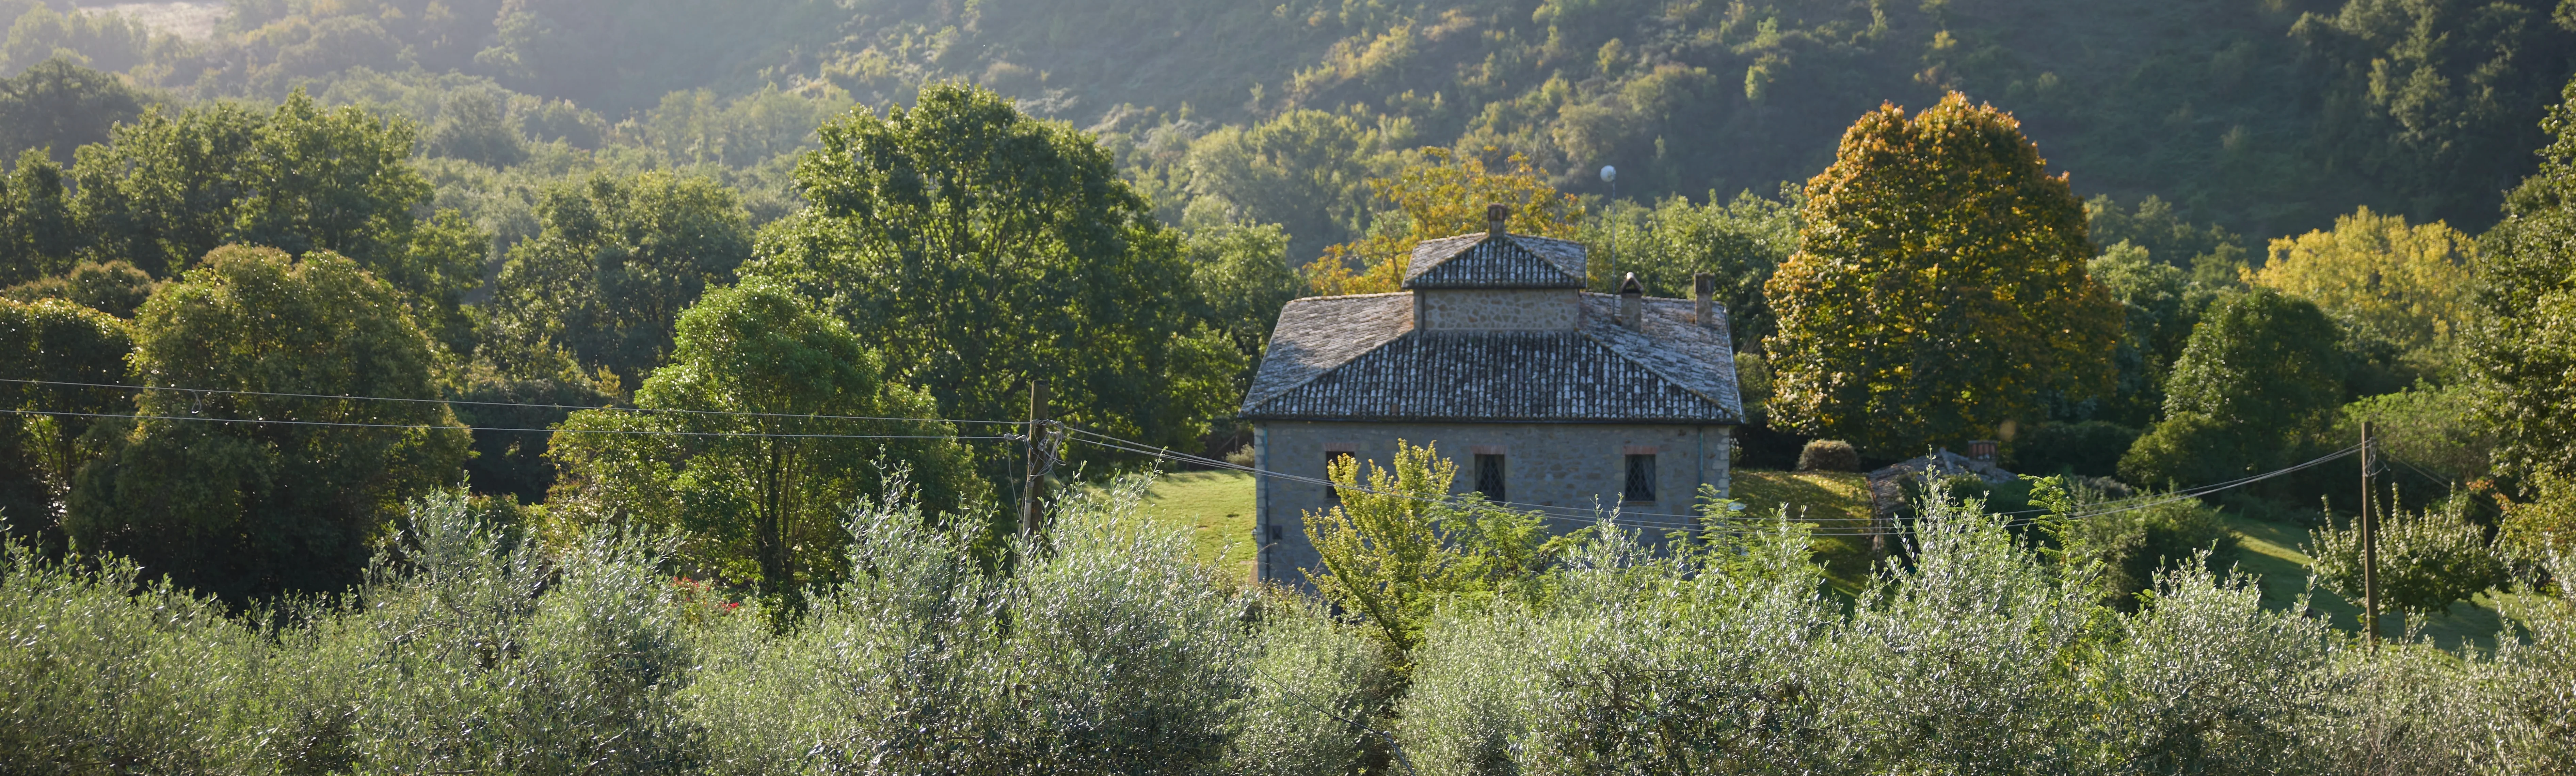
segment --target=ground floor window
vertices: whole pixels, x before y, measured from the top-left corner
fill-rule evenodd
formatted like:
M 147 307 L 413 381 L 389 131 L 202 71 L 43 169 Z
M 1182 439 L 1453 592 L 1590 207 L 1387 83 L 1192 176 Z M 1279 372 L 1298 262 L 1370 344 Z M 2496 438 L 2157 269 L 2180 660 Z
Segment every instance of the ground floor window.
M 1349 451 L 1326 451 L 1325 456 L 1326 462 L 1325 477 L 1328 481 L 1326 488 L 1326 496 L 1328 503 L 1338 505 L 1342 501 L 1337 487 L 1330 484 L 1332 466 L 1344 459 L 1352 458 L 1354 454 Z
M 1489 500 L 1499 502 L 1506 500 L 1505 463 L 1505 456 L 1501 454 L 1476 454 L 1474 457 L 1476 490 Z
M 1656 456 L 1652 454 L 1632 454 L 1626 456 L 1626 471 L 1623 501 L 1632 502 L 1656 502 Z

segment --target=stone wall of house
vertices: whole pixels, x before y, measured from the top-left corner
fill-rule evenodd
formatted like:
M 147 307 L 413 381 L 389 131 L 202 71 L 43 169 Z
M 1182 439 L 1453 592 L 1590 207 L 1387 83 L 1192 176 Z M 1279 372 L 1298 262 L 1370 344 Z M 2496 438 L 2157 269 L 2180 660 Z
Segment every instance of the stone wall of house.
M 1277 421 L 1255 424 L 1256 467 L 1281 474 L 1326 479 L 1327 453 L 1347 453 L 1365 462 L 1391 464 L 1399 439 L 1411 445 L 1432 445 L 1459 469 L 1453 492 L 1477 490 L 1475 454 L 1504 455 L 1507 502 L 1558 508 L 1548 527 L 1559 532 L 1591 524 L 1593 510 L 1614 508 L 1651 538 L 1660 538 L 1668 528 L 1689 525 L 1699 485 L 1714 485 L 1722 494 L 1730 488 L 1730 426 L 1712 425 L 1610 424 L 1425 424 Z M 1304 531 L 1303 514 L 1325 510 L 1333 503 L 1329 487 L 1263 476 L 1257 483 L 1255 536 L 1259 577 L 1308 588 L 1302 569 L 1314 567 L 1318 558 Z M 1656 455 L 1656 500 L 1621 504 L 1630 454 Z
M 1422 328 L 1429 330 L 1574 330 L 1578 326 L 1581 307 L 1578 289 L 1433 289 L 1413 291 L 1419 297 Z

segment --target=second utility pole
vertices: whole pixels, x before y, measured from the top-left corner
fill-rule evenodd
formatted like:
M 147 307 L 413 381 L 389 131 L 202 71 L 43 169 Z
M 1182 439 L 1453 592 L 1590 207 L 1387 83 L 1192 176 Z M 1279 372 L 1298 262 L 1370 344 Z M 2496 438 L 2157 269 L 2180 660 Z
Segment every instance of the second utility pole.
M 2372 437 L 2373 423 L 2366 421 L 2361 424 L 2360 460 L 2363 496 L 2360 515 L 2360 541 L 2362 545 L 2363 613 L 2363 628 L 2371 650 L 2375 653 L 2379 626 L 2378 592 L 2376 582 L 2376 546 L 2377 530 L 2371 482 L 2373 464 Z
M 1043 446 L 1049 414 L 1048 395 L 1048 381 L 1044 379 L 1033 379 L 1030 384 L 1027 472 L 1021 508 L 1020 533 L 1025 538 L 1034 539 L 1039 531 L 1043 513 L 1042 500 L 1044 484 L 1045 455 Z

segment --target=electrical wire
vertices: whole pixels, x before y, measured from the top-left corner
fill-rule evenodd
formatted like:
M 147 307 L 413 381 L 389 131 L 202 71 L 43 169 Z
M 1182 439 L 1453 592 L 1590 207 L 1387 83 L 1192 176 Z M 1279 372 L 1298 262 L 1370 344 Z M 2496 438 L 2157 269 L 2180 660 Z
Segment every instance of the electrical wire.
M 0 382 L 44 386 L 225 395 L 551 409 L 798 419 L 1004 425 L 1018 426 L 1028 421 L 937 419 L 597 406 L 271 392 L 0 378 Z M 1073 441 L 1180 463 L 1244 472 L 1268 478 L 1433 503 L 1445 503 L 1465 497 L 1436 498 L 1341 486 L 1327 479 L 1266 470 L 1158 447 L 1050 420 L 1048 470 L 1064 444 Z M 1543 519 L 1592 522 L 1607 519 L 1617 525 L 1698 531 L 1717 521 L 1762 522 L 1773 518 L 1747 515 L 1702 515 L 1596 509 L 1489 500 L 1484 505 L 1538 514 Z M 670 431 L 666 430 L 521 428 L 476 426 L 464 430 L 510 433 L 560 433 L 721 437 L 844 439 L 940 439 L 1029 441 L 1028 435 L 920 435 Z M 18 415 L 101 418 L 419 430 L 457 428 L 450 426 L 93 413 L 29 410 L 0 410 Z M 2207 495 L 2302 470 L 2352 453 L 2361 447 L 2354 445 L 2314 460 L 2257 475 L 2170 493 L 2167 498 L 2139 504 L 2123 504 L 2119 508 L 2078 513 L 2075 518 L 2119 513 Z M 1815 536 L 1879 536 L 1901 534 L 1903 530 L 1821 525 Z M 2036 523 L 2039 509 L 1997 514 L 2001 516 L 2035 514 L 2005 522 L 2007 528 Z M 2396 461 L 2430 478 L 2438 479 L 2407 462 Z M 1070 439 L 1067 431 L 1090 439 Z
M 0 383 L 169 392 L 205 395 L 237 395 L 269 397 L 373 401 L 543 409 L 586 410 L 610 410 L 628 412 L 865 421 L 932 422 L 971 424 L 1025 425 L 1026 421 L 979 420 L 800 414 L 735 411 L 523 403 L 465 400 L 314 394 L 115 384 L 0 378 Z
M 1091 438 L 1080 440 L 1101 447 L 1156 457 L 1161 459 L 1249 473 L 1260 477 L 1333 487 L 1349 491 L 1404 498 L 1431 503 L 1443 503 L 1463 496 L 1440 498 L 1386 492 L 1368 488 L 1340 486 L 1328 480 L 1261 469 L 1197 455 L 1183 453 L 1068 425 L 1063 426 L 1075 434 Z M 2308 461 L 2275 470 L 2223 482 L 2170 492 L 2163 497 L 2140 502 L 2141 497 L 2106 503 L 2119 506 L 2075 513 L 2071 519 L 2122 513 L 2200 497 L 2305 470 L 2352 454 L 2361 448 L 2357 444 Z M 1616 524 L 1688 530 L 1710 527 L 1696 516 L 1597 510 L 1567 514 L 1580 509 L 1509 502 L 1488 502 L 1496 506 L 1541 513 L 1543 517 L 1571 520 L 1609 518 Z M 1809 535 L 1850 537 L 1901 535 L 1905 530 L 1834 526 L 1832 530 L 1811 531 Z M 1768 517 L 1723 515 L 1708 518 L 1715 521 L 1770 521 Z M 2041 515 L 2005 521 L 2006 528 L 2038 523 Z M 1689 522 L 1656 518 L 1684 518 Z
M 365 423 L 355 422 L 228 418 L 196 416 L 136 415 L 11 409 L 0 411 L 18 415 L 57 417 L 112 418 L 264 425 L 287 425 L 412 430 L 452 430 L 510 432 L 682 436 L 841 439 L 929 439 L 998 440 L 1019 438 L 1014 436 L 890 435 L 864 434 L 807 434 L 740 432 L 698 432 L 620 429 L 553 429 L 449 426 L 443 425 Z

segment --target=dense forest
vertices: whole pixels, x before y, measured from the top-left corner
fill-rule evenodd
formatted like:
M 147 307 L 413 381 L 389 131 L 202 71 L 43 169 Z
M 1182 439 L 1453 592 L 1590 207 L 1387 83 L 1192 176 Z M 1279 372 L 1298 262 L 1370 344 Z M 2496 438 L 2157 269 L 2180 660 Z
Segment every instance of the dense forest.
M 2576 603 L 2576 25 L 2576 0 L 2215 0 L 2077 5 L 2026 0 L 1285 0 L 1277 5 L 1136 1 L 249 0 L 92 5 L 6 0 L 0 4 L 0 494 L 0 701 L 0 759 L 67 772 L 1771 772 L 2563 772 L 2575 758 Z M 1703 493 L 1704 523 L 1660 539 L 1616 520 L 1552 536 L 1531 516 L 1466 498 L 1432 449 L 1334 470 L 1342 505 L 1307 525 L 1338 562 L 1307 594 L 1246 586 L 1141 515 L 1154 468 L 1249 459 L 1236 408 L 1286 301 L 1392 290 L 1415 241 L 1484 229 L 1487 204 L 1505 205 L 1511 231 L 1585 242 L 1593 288 L 1685 297 L 1703 272 L 1726 308 L 1748 423 L 1736 431 L 1739 469 L 1846 472 L 1989 439 L 2021 481 L 1914 480 L 1857 572 L 1833 556 L 1859 535 Z M 2224 515 L 2305 536 L 2306 592 L 2231 572 L 2240 553 Z M 2313 601 L 2360 597 L 2364 498 L 2380 516 L 2382 623 L 2337 622 Z M 2442 647 L 2420 629 L 2457 606 L 2495 613 L 2498 632 Z M 1053 531 L 1024 533 L 1010 503 L 1024 481 L 1054 482 Z M 1033 380 L 1049 380 L 1055 434 L 1023 424 Z M 2365 423 L 2378 491 L 2351 481 Z

